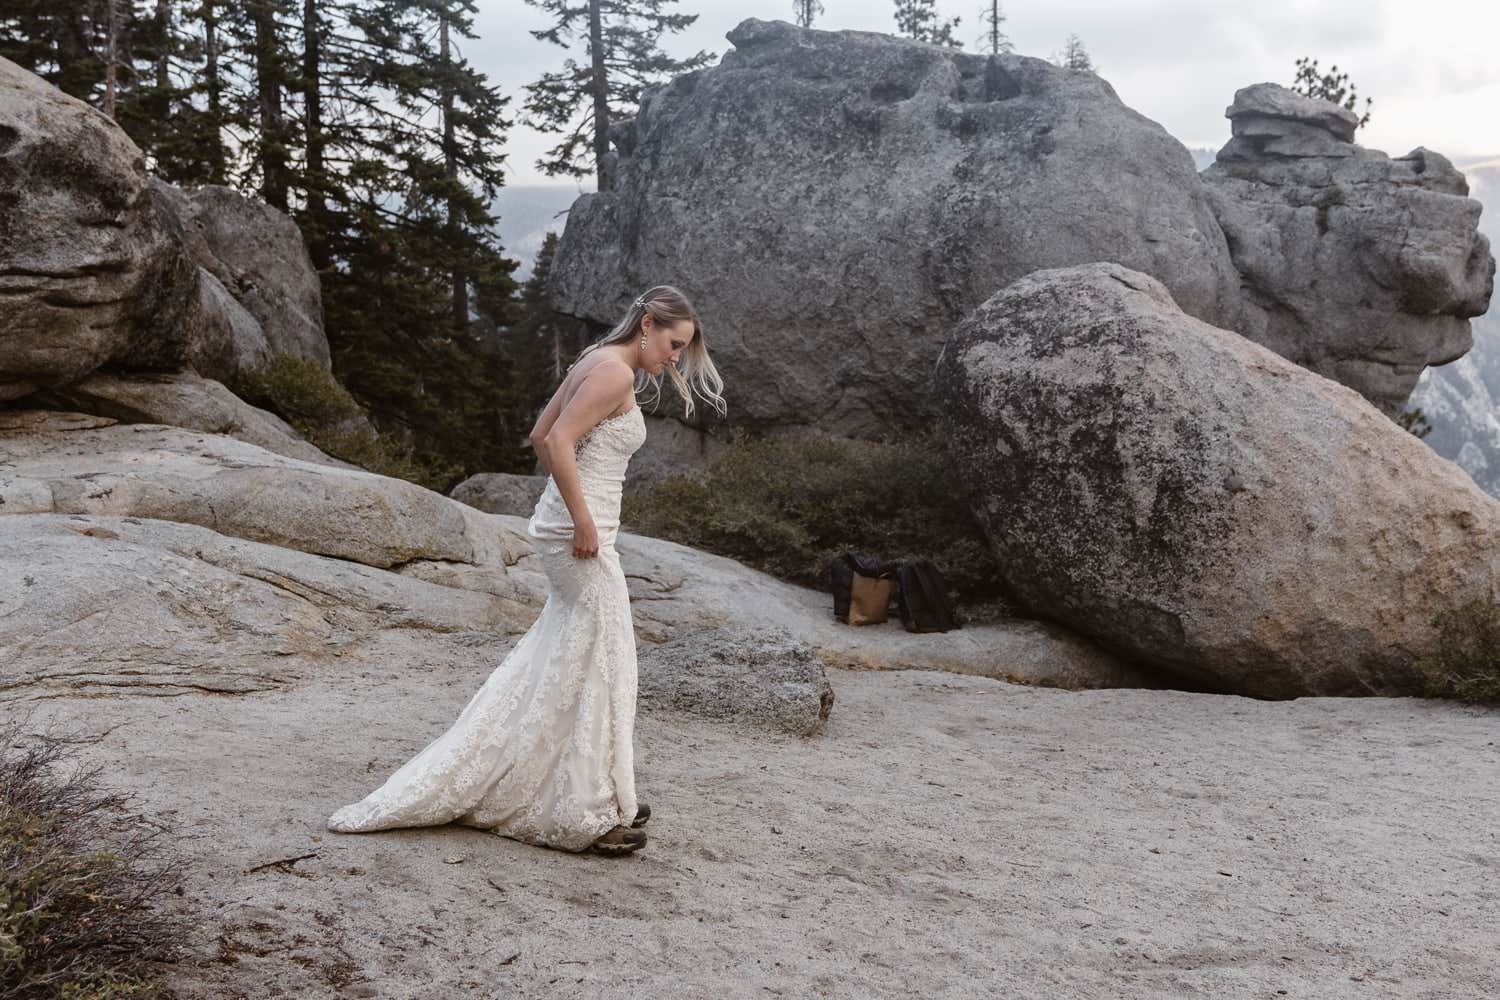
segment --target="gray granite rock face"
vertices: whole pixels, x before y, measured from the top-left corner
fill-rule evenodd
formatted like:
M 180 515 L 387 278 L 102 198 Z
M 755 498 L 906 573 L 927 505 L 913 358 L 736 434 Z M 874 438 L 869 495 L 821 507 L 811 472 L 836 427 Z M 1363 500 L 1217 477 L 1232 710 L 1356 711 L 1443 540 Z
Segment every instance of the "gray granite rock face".
M 487 513 L 530 517 L 546 486 L 547 476 L 531 476 L 503 473 L 485 473 L 471 476 L 454 486 L 448 495 L 453 499 Z
M 1026 56 L 987 57 L 868 32 L 803 30 L 789 24 L 748 19 L 727 35 L 736 48 L 715 67 L 687 74 L 644 97 L 638 115 L 612 132 L 619 155 L 616 189 L 580 197 L 571 210 L 554 267 L 553 302 L 565 313 L 612 325 L 642 289 L 666 281 L 683 287 L 703 313 L 707 343 L 726 381 L 731 420 L 764 427 L 812 423 L 863 437 L 938 415 L 930 391 L 932 364 L 948 329 L 998 288 L 1034 269 L 1106 259 L 1120 261 L 1161 278 L 1188 312 L 1217 321 L 1234 303 L 1238 278 L 1187 151 L 1159 126 L 1123 105 L 1106 81 Z
M 67 384 L 108 362 L 128 360 L 134 365 L 171 367 L 182 363 L 186 347 L 177 325 L 196 297 L 191 265 L 161 226 L 147 193 L 146 165 L 140 152 L 112 120 L 0 57 L 0 297 L 0 400 L 17 399 L 40 387 Z
M 820 729 L 832 710 L 834 695 L 820 658 L 808 644 L 782 628 L 729 625 L 689 632 L 640 653 L 638 693 L 644 706 L 656 708 L 666 707 L 715 718 L 730 718 L 756 722 L 799 735 L 811 735 Z
M 152 177 L 151 189 L 159 210 L 193 262 L 209 274 L 258 325 L 268 351 L 301 357 L 331 368 L 330 352 L 323 325 L 320 283 L 300 231 L 291 218 L 262 201 L 223 186 L 207 185 L 186 191 Z M 199 371 L 214 378 L 214 372 Z
M 1469 353 L 1453 363 L 1425 371 L 1408 402 L 1408 408 L 1421 408 L 1433 431 L 1422 440 L 1432 449 L 1461 466 L 1487 494 L 1500 498 L 1500 312 L 1492 302 L 1489 312 L 1472 320 L 1474 345 Z M 1492 248 L 1500 243 L 1500 158 L 1461 165 L 1471 186 L 1471 194 L 1485 206 L 1480 218 L 1480 230 L 1490 239 Z
M 107 365 L 130 370 L 177 371 L 189 366 L 203 376 L 221 379 L 264 365 L 274 352 L 294 354 L 330 367 L 329 350 L 323 329 L 320 289 L 297 226 L 284 214 L 229 189 L 212 186 L 185 192 L 148 175 L 143 155 L 113 121 L 10 62 L 0 58 L 0 264 L 0 291 L 7 307 L 0 314 L 0 401 L 23 398 L 39 389 L 66 386 Z
M 213 273 L 199 266 L 197 270 L 199 300 L 196 307 L 196 321 L 187 354 L 187 362 L 198 374 L 215 379 L 231 379 L 241 374 L 264 368 L 272 362 L 272 348 L 259 321 L 235 299 Z
M 1031 274 L 992 297 L 954 330 L 936 370 L 950 449 L 968 475 L 966 488 L 1012 589 L 1029 607 L 1106 646 L 1227 691 L 1263 697 L 1420 693 L 1422 680 L 1411 662 L 1429 647 L 1435 613 L 1500 587 L 1500 507 L 1451 462 L 1442 459 L 1357 394 L 1237 335 L 1186 316 L 1156 280 L 1110 263 Z
M 386 568 L 424 559 L 486 565 L 494 563 L 492 518 L 415 484 L 365 471 L 288 458 L 228 437 L 151 424 L 118 424 L 107 418 L 40 410 L 0 411 L 0 516 L 36 513 L 101 514 L 195 523 L 225 534 Z
M 1346 144 L 1352 144 L 1359 124 L 1359 116 L 1353 111 L 1331 101 L 1312 98 L 1273 83 L 1261 83 L 1242 88 L 1236 92 L 1233 105 L 1226 113 L 1239 128 L 1251 131 L 1255 123 L 1268 119 L 1301 124 Z M 1238 129 L 1233 134 L 1238 137 L 1242 132 Z
M 1390 415 L 1400 410 L 1426 366 L 1447 364 L 1471 348 L 1470 318 L 1486 311 L 1493 289 L 1495 262 L 1487 238 L 1478 231 L 1481 203 L 1469 198 L 1465 178 L 1443 156 L 1422 148 L 1395 159 L 1352 143 L 1354 114 L 1332 103 L 1306 98 L 1269 83 L 1241 89 L 1227 112 L 1234 134 L 1202 176 L 1242 281 L 1242 306 L 1227 326 L 1307 368 L 1355 388 Z
M 286 457 L 349 469 L 360 467 L 330 456 L 305 440 L 279 416 L 242 401 L 221 384 L 188 371 L 169 373 L 96 373 L 66 387 L 35 392 L 19 405 L 98 416 L 125 423 L 161 424 L 184 429 L 225 435 Z M 4 434 L 7 416 L 0 416 L 0 437 Z

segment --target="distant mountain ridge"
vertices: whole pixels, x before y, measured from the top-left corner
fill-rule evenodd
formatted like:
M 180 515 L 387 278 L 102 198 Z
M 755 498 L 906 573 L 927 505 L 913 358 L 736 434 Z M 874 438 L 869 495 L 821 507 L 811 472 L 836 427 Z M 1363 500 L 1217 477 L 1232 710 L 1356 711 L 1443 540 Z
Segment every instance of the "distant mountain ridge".
M 548 231 L 561 233 L 566 220 L 566 212 L 583 191 L 575 184 L 527 185 L 501 188 L 490 209 L 498 218 L 497 230 L 505 253 L 521 263 L 514 275 L 518 281 L 525 281 L 531 274 L 537 254 L 540 250 Z
M 1411 406 L 1420 406 L 1434 430 L 1424 439 L 1437 453 L 1461 466 L 1488 494 L 1500 498 L 1500 362 L 1500 311 L 1492 300 L 1490 311 L 1473 321 L 1474 347 L 1460 360 L 1425 372 L 1411 398 Z M 1454 163 L 1468 178 L 1471 196 L 1484 205 L 1478 229 L 1490 239 L 1492 247 L 1500 247 L 1500 156 L 1465 158 Z

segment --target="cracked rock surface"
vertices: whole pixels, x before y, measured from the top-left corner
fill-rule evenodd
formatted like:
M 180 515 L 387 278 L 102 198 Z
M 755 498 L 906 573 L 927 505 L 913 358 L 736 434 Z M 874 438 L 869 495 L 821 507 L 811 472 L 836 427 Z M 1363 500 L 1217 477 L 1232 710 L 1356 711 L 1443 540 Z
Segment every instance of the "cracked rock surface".
M 1387 413 L 1399 413 L 1426 366 L 1442 366 L 1462 356 L 1473 346 L 1470 318 L 1485 313 L 1492 293 L 1496 263 L 1487 238 L 1478 228 L 1482 204 L 1468 195 L 1467 181 L 1444 156 L 1421 147 L 1397 158 L 1353 144 L 1354 114 L 1330 102 L 1307 98 L 1273 84 L 1259 84 L 1239 90 L 1227 112 L 1234 134 L 1201 177 L 1241 278 L 1242 300 L 1239 314 L 1223 324 L 1302 366 L 1355 389 Z
M 1117 260 L 1161 278 L 1188 312 L 1215 321 L 1228 312 L 1237 294 L 1237 276 L 1187 150 L 1156 123 L 1127 107 L 1104 79 L 1017 54 L 990 57 L 871 32 L 819 30 L 750 18 L 727 34 L 734 47 L 716 66 L 683 75 L 644 96 L 637 116 L 611 129 L 619 155 L 615 188 L 581 196 L 571 208 L 553 267 L 554 304 L 565 313 L 612 325 L 637 294 L 667 274 L 694 298 L 727 389 L 730 421 L 760 428 L 812 424 L 870 439 L 937 415 L 930 391 L 932 365 L 947 329 L 1000 287 L 1037 268 L 1101 260 Z

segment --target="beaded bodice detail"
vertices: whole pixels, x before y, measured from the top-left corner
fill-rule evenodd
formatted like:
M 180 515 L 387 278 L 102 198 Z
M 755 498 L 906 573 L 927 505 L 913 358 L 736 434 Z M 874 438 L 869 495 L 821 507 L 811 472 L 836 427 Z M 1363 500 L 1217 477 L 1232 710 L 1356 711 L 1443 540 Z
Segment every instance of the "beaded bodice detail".
M 630 458 L 646 439 L 646 426 L 639 405 L 633 405 L 627 412 L 606 418 L 577 439 L 574 444 L 574 453 L 580 477 L 623 481 Z

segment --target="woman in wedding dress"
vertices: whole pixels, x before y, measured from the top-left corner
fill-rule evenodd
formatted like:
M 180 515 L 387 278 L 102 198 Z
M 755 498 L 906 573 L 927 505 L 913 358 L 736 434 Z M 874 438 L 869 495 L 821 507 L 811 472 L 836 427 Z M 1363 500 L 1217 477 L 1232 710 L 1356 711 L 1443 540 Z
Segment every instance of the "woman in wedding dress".
M 532 844 L 611 855 L 628 854 L 645 845 L 649 807 L 637 800 L 633 764 L 633 729 L 637 686 L 635 641 L 627 585 L 615 548 L 624 476 L 629 459 L 646 438 L 645 423 L 634 397 L 636 376 L 669 374 L 692 417 L 694 388 L 723 414 L 722 380 L 708 356 L 696 310 L 682 293 L 671 286 L 656 286 L 638 298 L 616 328 L 582 352 L 539 417 L 531 437 L 549 478 L 527 528 L 547 580 L 547 600 L 538 618 L 469 701 L 451 727 L 358 803 L 339 808 L 327 821 L 328 830 L 349 833 L 456 822 Z

